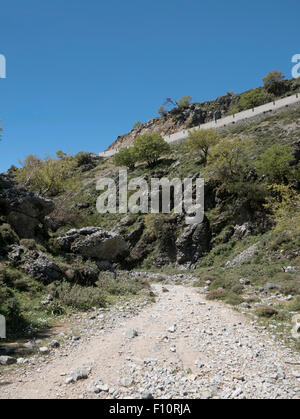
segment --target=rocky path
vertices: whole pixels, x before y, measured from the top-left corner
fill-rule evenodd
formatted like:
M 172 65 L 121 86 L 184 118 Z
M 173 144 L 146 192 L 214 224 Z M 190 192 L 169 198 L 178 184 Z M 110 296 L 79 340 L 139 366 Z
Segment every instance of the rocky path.
M 154 289 L 157 296 L 156 303 L 150 305 L 138 303 L 134 308 L 127 306 L 117 309 L 118 313 L 112 315 L 101 311 L 80 321 L 78 328 L 81 339 L 73 337 L 46 356 L 33 358 L 26 364 L 18 366 L 11 373 L 0 376 L 0 398 L 195 398 L 300 398 L 300 355 L 272 340 L 266 331 L 261 329 L 241 314 L 222 304 L 208 301 L 194 288 L 172 285 L 155 285 Z

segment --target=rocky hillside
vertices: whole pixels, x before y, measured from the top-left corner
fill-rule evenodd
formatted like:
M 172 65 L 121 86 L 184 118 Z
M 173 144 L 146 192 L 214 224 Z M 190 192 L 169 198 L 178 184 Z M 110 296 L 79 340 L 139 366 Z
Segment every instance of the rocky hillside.
M 109 150 L 131 145 L 137 136 L 147 133 L 158 133 L 164 136 L 211 121 L 216 118 L 218 119 L 228 115 L 234 113 L 267 103 L 280 98 L 300 92 L 300 82 L 294 79 L 284 81 L 280 90 L 273 93 L 267 92 L 263 87 L 251 90 L 240 94 L 236 94 L 229 92 L 224 96 L 219 97 L 215 100 L 199 103 L 194 103 L 190 104 L 185 107 L 180 107 L 176 106 L 171 110 L 165 113 L 163 116 L 152 119 L 134 129 L 128 133 L 117 138 L 108 148 Z
M 182 144 L 173 147 L 169 155 L 161 158 L 152 169 L 141 162 L 129 174 L 129 178 L 141 176 L 149 182 L 152 177 L 205 177 L 205 217 L 202 224 L 191 226 L 185 225 L 185 215 L 163 214 L 157 216 L 140 214 L 99 214 L 95 208 L 99 192 L 95 189 L 98 178 L 109 177 L 118 180 L 118 170 L 111 160 L 101 159 L 87 153 L 71 157 L 60 153 L 58 159 L 44 162 L 29 159 L 29 171 L 12 168 L 8 173 L 1 175 L 0 186 L 0 310 L 6 317 L 13 336 L 33 335 L 61 315 L 75 310 L 85 310 L 110 304 L 120 297 L 145 294 L 151 297 L 147 276 L 128 277 L 126 271 L 136 269 L 150 270 L 161 273 L 191 271 L 198 281 L 193 285 L 206 286 L 207 298 L 222 300 L 234 305 L 245 304 L 259 308 L 262 317 L 290 320 L 291 314 L 300 310 L 300 249 L 297 206 L 287 206 L 292 222 L 280 232 L 273 229 L 276 223 L 266 203 L 275 196 L 269 189 L 272 184 L 277 183 L 292 190 L 296 197 L 299 193 L 300 129 L 300 108 L 279 113 L 261 121 L 220 132 L 220 147 L 227 147 L 238 137 L 239 147 L 233 172 L 228 170 L 227 161 L 214 156 L 205 167 L 200 154 L 193 153 Z M 229 96 L 214 103 L 223 103 L 228 112 L 234 99 Z M 50 182 L 48 176 L 52 166 L 56 175 Z M 40 169 L 38 179 L 34 178 L 34 166 Z M 168 122 L 170 115 L 159 120 Z M 183 113 L 175 110 L 172 115 Z

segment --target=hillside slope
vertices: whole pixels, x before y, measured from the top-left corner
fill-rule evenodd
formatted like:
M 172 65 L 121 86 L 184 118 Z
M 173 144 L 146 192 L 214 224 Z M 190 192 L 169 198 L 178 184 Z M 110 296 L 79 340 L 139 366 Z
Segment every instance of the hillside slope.
M 198 282 L 194 284 L 204 288 L 208 298 L 222 300 L 265 318 L 275 326 L 289 325 L 293 315 L 300 311 L 300 269 L 299 210 L 294 211 L 287 228 L 279 232 L 274 230 L 274 222 L 270 209 L 264 206 L 272 196 L 269 188 L 275 181 L 299 194 L 300 128 L 300 108 L 281 112 L 265 119 L 220 132 L 220 144 L 226 147 L 236 140 L 240 148 L 236 160 L 237 170 L 235 174 L 224 171 L 224 161 L 211 159 L 206 167 L 200 154 L 192 152 L 182 144 L 173 147 L 169 155 L 161 158 L 156 166 L 150 168 L 141 162 L 129 174 L 129 179 L 141 176 L 149 182 L 152 177 L 205 177 L 205 219 L 201 225 L 185 226 L 185 214 L 161 214 L 155 217 L 151 214 L 99 214 L 95 208 L 99 193 L 96 189 L 96 180 L 108 176 L 118 181 L 118 169 L 110 159 L 101 159 L 87 153 L 71 157 L 60 153 L 60 159 L 45 162 L 29 159 L 48 172 L 52 166 L 60 170 L 65 167 L 56 189 L 42 188 L 36 183 L 32 183 L 33 166 L 29 167 L 29 179 L 26 170 L 13 169 L 7 174 L 1 176 L 0 202 L 1 206 L 0 231 L 0 312 L 7 317 L 12 336 L 33 336 L 39 330 L 71 311 L 86 310 L 110 304 L 120 298 L 146 294 L 151 298 L 147 275 L 133 279 L 127 276 L 126 271 L 136 269 L 174 273 L 192 271 Z M 284 176 L 277 179 L 277 165 L 270 157 L 274 158 L 274 149 L 278 158 L 283 155 Z M 23 189 L 24 185 L 36 193 L 42 191 L 44 198 L 39 197 Z M 29 216 L 34 207 L 36 215 L 35 219 Z M 118 272 L 118 283 L 113 279 Z M 273 165 L 265 167 L 270 160 Z M 17 201 L 12 196 L 20 196 Z

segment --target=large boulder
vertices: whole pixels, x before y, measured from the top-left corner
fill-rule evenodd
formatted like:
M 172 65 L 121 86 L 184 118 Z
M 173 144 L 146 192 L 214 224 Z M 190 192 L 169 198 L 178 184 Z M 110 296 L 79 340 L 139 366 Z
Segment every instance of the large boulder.
M 36 259 L 32 259 L 26 263 L 25 263 L 23 268 L 26 273 L 31 276 L 41 281 L 46 284 L 48 284 L 58 280 L 62 280 L 63 276 L 63 273 L 57 264 L 50 260 L 44 255 L 40 253 L 36 254 Z
M 12 265 L 21 269 L 27 274 L 32 277 L 44 283 L 45 284 L 49 284 L 55 281 L 63 279 L 64 275 L 59 266 L 47 257 L 44 253 L 37 251 L 28 249 L 17 245 L 11 246 L 11 250 L 8 254 L 8 259 Z
M 81 229 L 72 229 L 65 234 L 57 238 L 56 242 L 59 248 L 64 251 L 79 254 L 85 257 L 99 260 L 114 261 L 127 251 L 127 244 L 123 237 L 116 233 L 106 231 L 99 227 L 86 227 Z
M 20 188 L 14 183 L 9 175 L 1 175 L 0 180 L 0 211 L 5 216 L 7 221 L 12 227 L 19 237 L 28 239 L 35 238 L 42 233 L 41 225 L 43 225 L 45 216 L 49 214 L 53 211 L 55 206 L 53 201 L 44 198 L 34 193 L 26 191 Z
M 197 262 L 202 256 L 210 250 L 211 242 L 211 232 L 209 220 L 205 216 L 202 223 L 195 225 L 190 225 L 185 228 L 181 236 L 177 239 L 176 243 L 177 253 L 177 262 L 180 264 L 193 264 Z

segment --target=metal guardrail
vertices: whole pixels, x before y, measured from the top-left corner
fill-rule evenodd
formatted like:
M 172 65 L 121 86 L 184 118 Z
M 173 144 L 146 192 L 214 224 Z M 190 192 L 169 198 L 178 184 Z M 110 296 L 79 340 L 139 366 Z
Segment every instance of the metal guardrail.
M 188 138 L 188 134 L 191 129 L 196 130 L 201 129 L 222 128 L 230 126 L 242 121 L 252 118 L 256 116 L 266 114 L 275 110 L 283 108 L 300 102 L 300 93 L 262 105 L 257 107 L 215 120 L 187 129 L 181 131 L 167 136 L 163 136 L 166 142 L 170 144 L 176 144 L 186 140 Z M 100 153 L 99 152 L 99 156 L 106 158 L 111 157 L 119 151 L 117 149 L 113 149 Z

